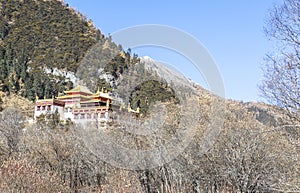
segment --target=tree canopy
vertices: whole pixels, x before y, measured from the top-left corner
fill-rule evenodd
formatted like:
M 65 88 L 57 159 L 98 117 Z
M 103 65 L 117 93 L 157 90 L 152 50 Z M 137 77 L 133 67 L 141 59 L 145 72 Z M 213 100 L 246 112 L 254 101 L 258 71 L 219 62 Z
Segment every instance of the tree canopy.
M 1 16 L 0 19 L 0 85 L 3 92 L 16 93 L 34 100 L 35 96 L 42 97 L 50 97 L 72 86 L 71 82 L 63 76 L 53 73 L 55 69 L 61 70 L 63 72 L 76 72 L 79 63 L 89 48 L 97 42 L 106 38 L 93 25 L 86 17 L 65 5 L 62 1 L 58 1 L 28 0 L 24 1 L 6 0 L 1 0 L 0 5 Z
M 300 17 L 299 13 L 300 7 L 300 0 L 285 0 L 283 4 L 274 6 L 270 12 L 268 21 L 265 27 L 265 30 L 267 37 L 275 42 L 277 49 L 274 53 L 267 54 L 265 59 L 264 74 L 264 78 L 260 87 L 263 96 L 270 102 L 286 109 L 289 116 L 293 119 L 299 120 L 300 98 L 300 45 Z

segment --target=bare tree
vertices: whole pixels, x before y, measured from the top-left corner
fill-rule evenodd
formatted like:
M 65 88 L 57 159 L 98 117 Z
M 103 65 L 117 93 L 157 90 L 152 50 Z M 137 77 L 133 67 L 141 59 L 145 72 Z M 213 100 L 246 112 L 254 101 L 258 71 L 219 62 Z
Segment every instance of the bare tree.
M 72 192 L 66 185 L 62 183 L 58 176 L 56 172 L 41 172 L 37 166 L 25 159 L 21 159 L 19 160 L 9 160 L 4 162 L 1 167 L 0 174 L 0 188 L 1 192 L 50 192 Z
M 189 166 L 193 173 L 192 180 L 198 184 L 199 190 L 196 192 L 243 192 L 247 193 L 262 192 L 299 192 L 299 171 L 300 167 L 299 163 L 299 156 L 294 144 L 288 142 L 288 137 L 283 133 L 272 131 L 267 132 L 262 130 L 258 131 L 254 131 L 246 128 L 232 129 L 221 134 L 213 149 L 212 149 L 201 157 L 194 161 L 193 165 Z
M 226 119 L 224 123 L 224 128 L 213 145 L 204 155 L 197 153 L 200 149 L 195 146 L 187 151 L 187 164 L 186 168 L 187 172 L 185 175 L 193 185 L 193 192 L 249 192 L 299 192 L 299 177 L 300 172 L 299 157 L 299 127 L 283 127 L 271 128 L 263 125 L 256 120 L 255 116 L 233 103 L 229 103 L 226 112 Z
M 284 0 L 283 5 L 274 7 L 270 12 L 269 19 L 265 29 L 265 32 L 268 38 L 276 42 L 278 47 L 277 53 L 268 54 L 265 60 L 266 65 L 264 68 L 264 79 L 260 87 L 263 96 L 270 102 L 286 109 L 290 118 L 300 120 L 299 116 L 300 112 L 300 54 L 299 56 L 300 48 L 300 17 L 299 13 L 300 7 L 300 0 Z
M 0 134 L 4 139 L 6 142 L 7 147 L 6 148 L 6 152 L 9 158 L 12 154 L 18 151 L 18 144 L 20 140 L 20 137 L 22 133 L 22 129 L 24 128 L 24 119 L 22 114 L 18 109 L 14 108 L 6 108 L 2 113 L 2 115 L 0 121 Z

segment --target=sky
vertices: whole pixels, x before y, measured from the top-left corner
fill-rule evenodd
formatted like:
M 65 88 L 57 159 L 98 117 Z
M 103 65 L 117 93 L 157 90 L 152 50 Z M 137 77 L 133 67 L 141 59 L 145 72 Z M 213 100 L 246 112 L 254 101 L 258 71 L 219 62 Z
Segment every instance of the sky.
M 265 101 L 260 97 L 258 86 L 263 76 L 263 59 L 266 54 L 274 50 L 272 44 L 265 35 L 263 28 L 266 24 L 269 12 L 273 5 L 282 3 L 282 0 L 254 0 L 250 1 L 242 0 L 189 0 L 185 1 L 157 0 L 146 1 L 138 0 L 130 0 L 126 1 L 114 0 L 65 0 L 65 3 L 84 14 L 87 18 L 92 20 L 95 25 L 103 34 L 108 35 L 125 28 L 139 25 L 152 24 L 164 25 L 176 28 L 183 31 L 195 38 L 206 48 L 217 65 L 222 77 L 225 88 L 225 94 L 226 98 L 244 101 Z M 131 51 L 141 56 L 149 56 L 154 59 L 172 65 L 184 74 L 189 78 L 197 82 L 207 89 L 210 89 L 206 82 L 204 77 L 197 71 L 192 63 L 182 56 L 175 52 L 161 48 L 147 46 L 135 49 Z

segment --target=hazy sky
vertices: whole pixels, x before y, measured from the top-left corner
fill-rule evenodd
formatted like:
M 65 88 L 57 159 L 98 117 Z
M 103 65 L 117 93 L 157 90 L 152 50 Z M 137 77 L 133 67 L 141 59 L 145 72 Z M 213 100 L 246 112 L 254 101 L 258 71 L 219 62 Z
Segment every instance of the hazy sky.
M 262 72 L 263 58 L 265 54 L 272 51 L 272 42 L 269 42 L 265 36 L 263 31 L 268 13 L 274 3 L 279 4 L 282 0 L 220 0 L 189 0 L 185 1 L 157 0 L 146 1 L 138 0 L 130 0 L 126 1 L 114 0 L 99 1 L 93 0 L 65 0 L 69 5 L 82 13 L 92 20 L 97 27 L 106 35 L 111 34 L 121 29 L 133 26 L 147 24 L 158 24 L 171 26 L 182 30 L 194 37 L 205 46 L 212 56 L 218 66 L 224 82 L 226 94 L 226 98 L 248 101 L 262 101 L 263 99 L 259 97 L 259 92 L 257 87 L 262 77 Z M 146 55 L 158 60 L 166 62 L 176 67 L 185 74 L 185 75 L 209 89 L 198 71 L 184 58 L 176 53 L 161 48 L 145 47 L 132 50 L 140 56 Z

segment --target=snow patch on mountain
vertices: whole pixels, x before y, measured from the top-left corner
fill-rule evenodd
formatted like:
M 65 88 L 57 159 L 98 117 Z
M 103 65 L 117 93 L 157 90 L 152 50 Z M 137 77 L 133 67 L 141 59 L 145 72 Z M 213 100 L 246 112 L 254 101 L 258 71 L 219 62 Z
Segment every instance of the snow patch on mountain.
M 196 85 L 200 86 L 198 84 L 185 76 L 175 68 L 172 66 L 171 65 L 156 61 L 150 57 L 148 56 L 143 56 L 145 57 L 141 57 L 141 64 L 142 62 L 145 66 L 146 70 L 148 70 L 154 72 L 160 77 L 161 77 L 169 83 L 171 84 L 191 87 L 195 87 Z

